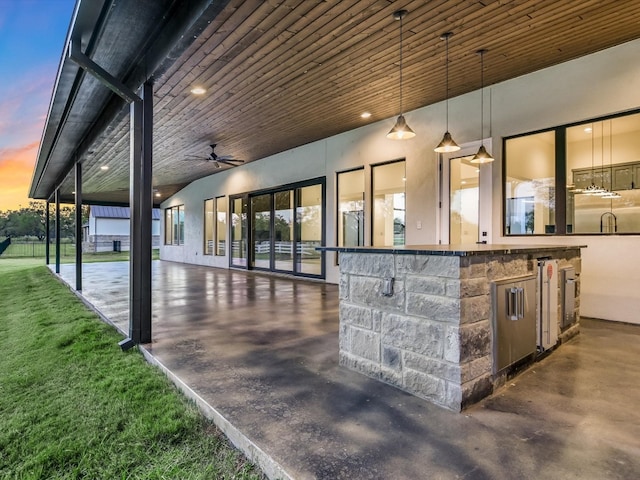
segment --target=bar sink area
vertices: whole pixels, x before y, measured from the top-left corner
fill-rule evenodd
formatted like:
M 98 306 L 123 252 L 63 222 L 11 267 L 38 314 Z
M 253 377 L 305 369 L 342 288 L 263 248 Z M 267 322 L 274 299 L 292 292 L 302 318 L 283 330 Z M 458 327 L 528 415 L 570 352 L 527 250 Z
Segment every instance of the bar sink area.
M 580 246 L 518 245 L 473 244 L 469 245 L 428 245 L 393 247 L 321 247 L 325 251 L 338 252 L 340 272 L 340 313 L 339 352 L 341 365 L 391 385 L 443 407 L 458 412 L 489 395 L 520 371 L 548 354 L 579 332 Z

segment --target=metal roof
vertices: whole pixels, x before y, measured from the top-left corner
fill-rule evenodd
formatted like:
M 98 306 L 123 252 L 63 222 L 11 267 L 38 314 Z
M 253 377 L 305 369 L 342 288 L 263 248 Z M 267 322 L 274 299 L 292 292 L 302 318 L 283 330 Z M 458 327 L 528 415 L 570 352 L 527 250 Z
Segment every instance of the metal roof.
M 130 208 L 128 207 L 105 206 L 99 205 L 92 205 L 90 208 L 90 215 L 95 218 L 105 218 L 128 219 L 130 218 Z M 159 220 L 161 213 L 160 209 L 154 208 L 152 211 L 152 220 Z
M 478 48 L 489 49 L 485 57 L 485 85 L 499 82 L 639 38 L 640 2 L 612 0 L 536 0 L 474 1 L 446 0 L 391 2 L 384 0 L 311 1 L 209 0 L 78 0 L 67 39 L 78 39 L 82 52 L 134 91 L 148 79 L 154 80 L 153 175 L 154 201 L 160 202 L 194 180 L 217 172 L 211 162 L 185 162 L 189 156 L 206 157 L 209 143 L 218 143 L 217 153 L 251 161 L 364 125 L 360 115 L 365 108 L 374 114 L 368 123 L 398 115 L 398 24 L 391 13 L 403 7 L 410 11 L 404 22 L 404 104 L 406 112 L 445 99 L 443 32 L 450 31 L 450 97 L 479 89 Z M 76 161 L 83 163 L 83 203 L 128 205 L 129 198 L 129 169 L 128 106 L 117 96 L 69 60 L 64 52 L 30 188 L 31 198 L 48 199 L 59 185 L 62 201 L 73 201 L 73 176 L 68 174 Z M 208 89 L 201 97 L 189 93 L 196 84 Z

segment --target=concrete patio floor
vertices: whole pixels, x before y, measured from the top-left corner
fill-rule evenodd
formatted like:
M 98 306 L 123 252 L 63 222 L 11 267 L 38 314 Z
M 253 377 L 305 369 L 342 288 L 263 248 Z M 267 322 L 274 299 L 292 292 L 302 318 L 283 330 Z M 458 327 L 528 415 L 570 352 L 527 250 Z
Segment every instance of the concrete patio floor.
M 153 342 L 141 347 L 149 360 L 157 365 L 218 424 L 231 440 L 272 478 L 313 479 L 494 479 L 517 478 L 613 479 L 640 478 L 640 327 L 583 319 L 580 335 L 515 379 L 496 394 L 458 415 L 338 366 L 338 286 L 310 281 L 159 261 L 153 261 Z M 83 264 L 83 298 L 122 331 L 128 330 L 128 262 Z M 62 265 L 60 278 L 73 287 L 75 280 L 75 265 Z

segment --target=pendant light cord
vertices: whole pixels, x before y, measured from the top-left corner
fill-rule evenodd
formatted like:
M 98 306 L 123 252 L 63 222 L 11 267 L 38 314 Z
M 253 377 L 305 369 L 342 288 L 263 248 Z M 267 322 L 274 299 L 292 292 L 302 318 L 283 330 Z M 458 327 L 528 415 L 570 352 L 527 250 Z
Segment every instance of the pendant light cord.
M 591 131 L 592 151 L 592 164 L 591 175 L 592 185 L 595 185 L 594 164 L 595 149 L 594 144 L 594 125 L 595 124 L 591 123 Z
M 484 50 L 480 50 L 481 66 L 481 145 L 483 145 L 484 129 L 483 119 L 484 111 L 484 96 L 483 92 L 484 84 Z
M 446 45 L 446 52 L 445 57 L 446 69 L 446 131 L 449 132 L 449 110 L 448 106 L 449 100 L 449 71 L 448 73 L 449 67 L 449 40 L 450 34 L 447 34 L 445 39 Z
M 400 14 L 400 61 L 399 65 L 400 69 L 400 115 L 403 115 L 403 20 L 404 14 Z

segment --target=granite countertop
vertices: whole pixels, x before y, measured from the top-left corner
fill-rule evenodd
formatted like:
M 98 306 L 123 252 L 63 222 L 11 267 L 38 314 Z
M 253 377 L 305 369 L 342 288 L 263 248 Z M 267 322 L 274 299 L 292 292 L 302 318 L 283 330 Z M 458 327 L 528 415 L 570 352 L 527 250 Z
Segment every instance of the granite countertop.
M 389 247 L 334 247 L 328 246 L 315 248 L 320 251 L 329 251 L 359 253 L 382 253 L 403 254 L 426 255 L 460 256 L 515 254 L 546 251 L 560 251 L 572 250 L 578 248 L 586 248 L 586 245 L 520 245 L 498 244 L 476 244 L 440 245 L 435 244 L 431 245 L 412 245 Z

